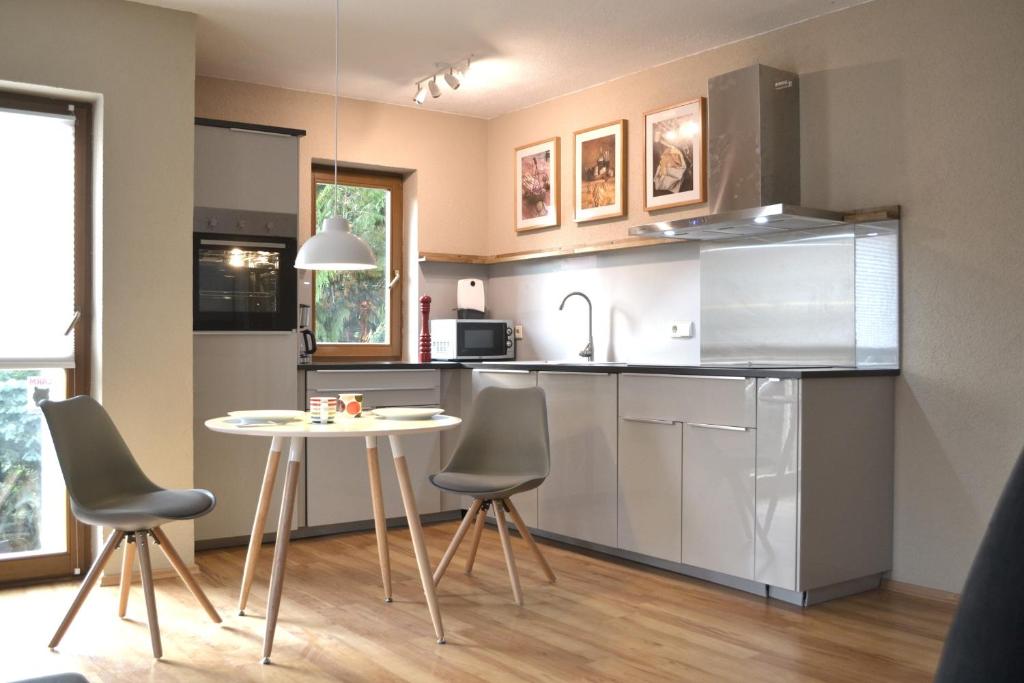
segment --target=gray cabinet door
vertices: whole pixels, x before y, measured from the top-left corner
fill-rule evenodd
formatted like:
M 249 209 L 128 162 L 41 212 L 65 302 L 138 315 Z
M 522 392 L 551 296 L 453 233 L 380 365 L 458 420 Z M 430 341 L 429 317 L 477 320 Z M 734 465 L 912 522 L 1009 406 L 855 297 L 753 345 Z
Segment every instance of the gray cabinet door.
M 757 455 L 755 580 L 791 590 L 796 590 L 797 569 L 798 505 L 800 467 L 799 447 L 800 435 L 800 380 L 788 379 L 759 379 L 758 385 L 757 432 Z
M 522 388 L 533 387 L 537 385 L 537 373 L 523 370 L 495 370 L 473 369 L 472 374 L 472 396 L 475 397 L 484 387 L 495 386 L 509 388 Z M 511 497 L 513 504 L 519 512 L 527 526 L 537 528 L 538 489 L 534 489 Z M 468 409 L 466 417 L 472 418 L 473 405 L 471 400 Z M 471 499 L 465 497 L 463 506 L 468 509 Z M 488 511 L 488 516 L 494 519 L 493 508 Z
M 551 448 L 551 473 L 543 486 L 538 489 L 538 527 L 542 530 L 581 540 L 613 547 L 617 544 L 617 376 L 609 374 L 541 372 L 538 377 L 538 384 L 546 392 Z
M 322 526 L 370 520 L 372 516 L 365 438 L 306 439 L 307 495 L 307 526 Z M 434 405 L 438 402 L 440 377 L 438 371 L 391 370 L 387 371 L 311 371 L 307 377 L 307 395 L 335 395 L 345 390 L 364 393 L 364 408 L 417 405 Z M 440 468 L 440 434 L 435 433 L 401 437 L 420 515 L 437 512 L 441 509 L 440 491 L 429 482 L 428 476 Z M 388 439 L 380 436 L 377 440 L 386 516 L 391 517 L 405 516 Z
M 676 562 L 681 562 L 682 468 L 683 454 L 682 424 L 677 423 L 625 417 L 620 419 L 618 438 L 618 548 Z
M 694 424 L 685 424 L 683 436 L 683 462 L 682 563 L 743 578 L 752 579 L 754 572 L 755 429 Z

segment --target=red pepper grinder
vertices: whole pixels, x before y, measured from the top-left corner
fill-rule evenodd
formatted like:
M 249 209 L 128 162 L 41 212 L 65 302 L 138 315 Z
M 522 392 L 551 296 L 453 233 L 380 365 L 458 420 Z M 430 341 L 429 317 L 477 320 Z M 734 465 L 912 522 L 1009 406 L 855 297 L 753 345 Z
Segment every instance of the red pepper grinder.
M 428 363 L 432 361 L 431 348 L 431 338 L 429 330 L 429 323 L 430 305 L 432 300 L 429 295 L 425 295 L 420 298 L 421 330 L 419 340 L 419 361 L 422 363 Z

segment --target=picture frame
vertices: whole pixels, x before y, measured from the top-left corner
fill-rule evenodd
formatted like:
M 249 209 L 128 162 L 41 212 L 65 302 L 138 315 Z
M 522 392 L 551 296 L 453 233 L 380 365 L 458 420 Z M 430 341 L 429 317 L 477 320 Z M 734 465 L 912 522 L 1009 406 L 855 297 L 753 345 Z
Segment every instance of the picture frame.
M 626 120 L 621 119 L 574 132 L 574 195 L 575 219 L 577 223 L 625 216 L 627 204 L 627 161 Z
M 644 209 L 648 212 L 706 202 L 707 169 L 706 156 L 706 101 L 703 96 L 687 101 L 644 113 L 645 137 L 644 168 Z
M 514 208 L 516 233 L 558 227 L 560 223 L 560 163 L 559 159 L 560 137 L 555 137 L 521 146 L 515 149 L 515 193 Z

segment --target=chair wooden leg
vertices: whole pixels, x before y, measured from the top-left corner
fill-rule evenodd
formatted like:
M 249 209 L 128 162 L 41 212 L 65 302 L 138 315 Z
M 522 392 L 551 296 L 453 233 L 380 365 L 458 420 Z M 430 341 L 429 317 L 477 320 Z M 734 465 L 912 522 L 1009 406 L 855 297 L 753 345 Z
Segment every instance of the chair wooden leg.
M 162 655 L 162 648 L 159 630 L 150 558 L 147 540 L 148 531 L 140 531 L 135 533 L 135 538 L 145 599 L 153 654 L 155 659 L 160 659 Z
M 478 512 L 465 569 L 465 574 L 471 574 L 474 565 L 477 552 L 480 541 L 486 520 L 486 507 L 482 506 Z
M 476 518 L 483 501 L 479 499 L 474 499 L 469 510 L 463 519 L 449 546 L 434 573 L 433 578 L 435 586 L 438 585 L 455 554 L 470 526 Z
M 135 546 L 134 542 L 126 542 L 123 552 L 121 573 L 120 580 L 120 592 L 118 614 L 120 618 L 126 617 L 126 612 L 131 584 L 135 552 Z
M 506 524 L 506 520 L 502 503 L 494 506 L 496 519 L 498 530 L 502 545 L 514 598 L 516 604 L 522 607 L 523 601 L 523 597 L 514 556 L 511 545 L 509 532 Z
M 188 589 L 203 608 L 214 623 L 222 623 L 221 618 L 178 554 L 168 538 L 160 527 L 152 529 L 152 533 L 164 554 Z
M 548 579 L 552 583 L 556 582 L 556 576 L 541 552 L 539 547 L 522 518 L 510 499 L 504 499 L 502 502 L 508 511 L 521 535 L 534 555 Z
M 49 643 L 49 648 L 56 648 L 74 619 L 91 590 L 94 586 L 117 546 L 124 537 L 125 532 L 115 530 L 110 535 L 106 543 L 84 579 L 81 587 L 68 612 Z

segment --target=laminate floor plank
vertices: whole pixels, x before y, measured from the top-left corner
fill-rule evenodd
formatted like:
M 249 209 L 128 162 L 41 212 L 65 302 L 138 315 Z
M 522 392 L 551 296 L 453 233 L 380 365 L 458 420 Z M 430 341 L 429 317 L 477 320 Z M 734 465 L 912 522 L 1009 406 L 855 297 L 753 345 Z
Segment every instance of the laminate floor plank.
M 484 532 L 472 576 L 461 572 L 466 548 L 461 549 L 438 592 L 448 644 L 436 645 L 407 528 L 389 530 L 394 603 L 384 603 L 374 531 L 292 541 L 272 665 L 259 664 L 272 551 L 261 552 L 245 617 L 233 611 L 245 561 L 245 547 L 198 552 L 198 582 L 225 618 L 223 625 L 212 624 L 177 578 L 156 581 L 165 659 L 152 661 L 141 591 L 130 600 L 126 620 L 117 619 L 118 587 L 96 587 L 55 653 L 45 645 L 78 588 L 72 581 L 0 591 L 0 680 L 74 670 L 103 683 L 140 680 L 224 683 L 228 681 L 422 681 L 442 683 L 514 681 L 700 681 L 788 683 L 795 682 L 929 681 L 955 607 L 937 600 L 886 591 L 876 591 L 803 609 L 689 578 L 540 541 L 559 582 L 551 585 L 520 537 L 512 536 L 525 599 L 523 608 L 513 604 L 502 549 L 493 527 Z M 458 524 L 449 522 L 424 527 L 430 556 L 440 558 Z

